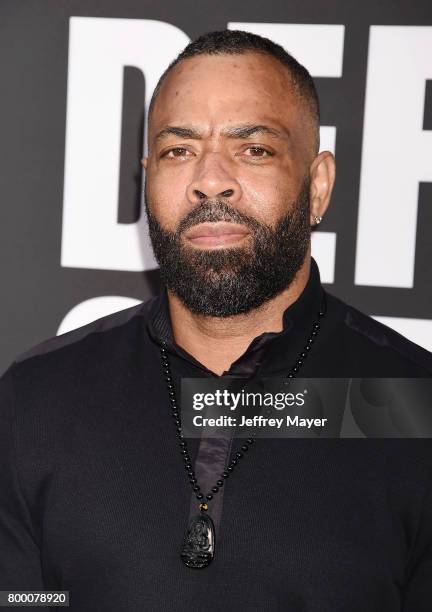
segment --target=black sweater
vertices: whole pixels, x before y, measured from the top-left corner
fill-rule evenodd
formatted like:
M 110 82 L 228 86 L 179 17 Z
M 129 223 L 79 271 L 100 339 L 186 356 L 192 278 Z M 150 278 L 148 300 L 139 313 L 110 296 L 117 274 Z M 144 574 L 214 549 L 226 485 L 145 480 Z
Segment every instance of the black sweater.
M 45 342 L 18 358 L 0 380 L 0 590 L 70 590 L 70 609 L 82 612 L 233 610 L 287 610 L 295 612 L 430 612 L 432 605 L 432 442 L 426 439 L 258 439 L 214 499 L 213 511 L 217 529 L 216 557 L 206 570 L 188 569 L 179 558 L 182 538 L 195 502 L 185 474 L 162 375 L 159 348 L 162 339 L 167 342 L 178 398 L 181 377 L 216 376 L 173 342 L 165 290 L 158 297 Z M 304 377 L 397 376 L 429 377 L 432 373 L 432 354 L 327 293 L 328 310 L 315 343 L 301 370 Z M 284 312 L 284 331 L 259 335 L 225 374 L 247 376 L 256 373 L 283 377 L 298 355 L 320 306 L 322 292 L 317 265 L 313 260 L 310 279 L 300 298 Z M 189 447 L 198 477 L 214 484 L 233 449 L 222 444 L 209 459 L 207 441 L 190 438 Z

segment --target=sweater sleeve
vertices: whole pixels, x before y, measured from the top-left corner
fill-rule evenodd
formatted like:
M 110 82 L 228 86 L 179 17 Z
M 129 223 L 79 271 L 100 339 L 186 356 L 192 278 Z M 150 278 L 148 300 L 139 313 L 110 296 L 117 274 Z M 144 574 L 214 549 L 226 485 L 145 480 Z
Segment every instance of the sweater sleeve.
M 44 590 L 44 586 L 42 576 L 40 551 L 34 535 L 30 512 L 21 488 L 17 466 L 15 412 L 13 384 L 13 364 L 0 379 L 0 590 Z
M 408 569 L 407 580 L 403 595 L 403 612 L 430 612 L 432 608 L 432 480 L 431 478 L 428 490 L 424 498 L 422 512 L 412 553 Z

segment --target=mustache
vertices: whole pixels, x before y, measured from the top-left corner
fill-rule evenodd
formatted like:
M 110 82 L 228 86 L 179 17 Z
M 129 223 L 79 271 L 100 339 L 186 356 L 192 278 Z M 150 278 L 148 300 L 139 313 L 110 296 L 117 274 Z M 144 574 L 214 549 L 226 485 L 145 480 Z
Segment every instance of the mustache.
M 240 212 L 228 204 L 222 199 L 213 199 L 201 200 L 199 206 L 188 213 L 180 222 L 175 233 L 179 235 L 196 225 L 207 222 L 216 222 L 221 221 L 238 223 L 247 227 L 252 230 L 256 230 L 264 225 L 254 219 Z

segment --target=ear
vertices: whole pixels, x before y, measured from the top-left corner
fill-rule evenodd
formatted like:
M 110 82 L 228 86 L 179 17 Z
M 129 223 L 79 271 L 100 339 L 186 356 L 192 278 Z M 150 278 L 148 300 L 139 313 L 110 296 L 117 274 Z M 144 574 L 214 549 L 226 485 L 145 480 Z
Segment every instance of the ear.
M 336 170 L 335 159 L 332 153 L 328 151 L 323 151 L 316 156 L 310 167 L 310 175 L 311 179 L 310 192 L 310 225 L 318 225 L 314 217 L 323 217 L 328 207 L 335 180 Z
M 147 169 L 148 161 L 148 157 L 145 157 L 141 159 L 141 163 L 144 169 Z

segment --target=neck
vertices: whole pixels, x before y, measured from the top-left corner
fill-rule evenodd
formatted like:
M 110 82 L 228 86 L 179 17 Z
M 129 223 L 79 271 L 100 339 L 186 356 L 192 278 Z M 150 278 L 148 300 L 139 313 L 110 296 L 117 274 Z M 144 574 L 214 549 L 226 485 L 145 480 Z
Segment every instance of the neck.
M 194 314 L 183 304 L 177 296 L 168 289 L 167 292 L 171 322 L 175 342 L 211 371 L 219 375 L 228 370 L 231 364 L 242 355 L 255 337 L 265 332 L 280 332 L 283 328 L 283 313 L 290 305 L 296 301 L 304 289 L 308 280 L 310 272 L 310 255 L 309 253 L 292 283 L 279 294 L 259 307 L 247 313 L 225 317 L 216 317 Z

